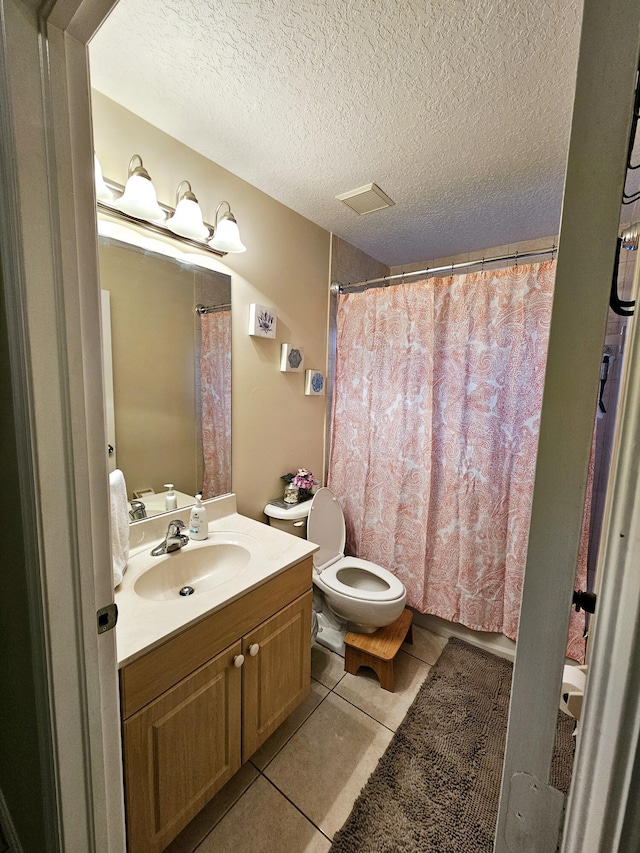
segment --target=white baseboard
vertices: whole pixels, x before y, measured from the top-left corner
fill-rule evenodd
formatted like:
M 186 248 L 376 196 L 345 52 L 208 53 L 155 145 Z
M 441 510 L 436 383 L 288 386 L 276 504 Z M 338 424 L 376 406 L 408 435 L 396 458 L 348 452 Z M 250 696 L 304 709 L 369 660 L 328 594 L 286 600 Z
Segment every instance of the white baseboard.
M 502 634 L 490 632 L 479 632 L 460 624 L 451 622 L 430 614 L 423 614 L 414 610 L 413 623 L 438 635 L 446 637 L 456 637 L 470 644 L 513 662 L 515 658 L 516 643 Z

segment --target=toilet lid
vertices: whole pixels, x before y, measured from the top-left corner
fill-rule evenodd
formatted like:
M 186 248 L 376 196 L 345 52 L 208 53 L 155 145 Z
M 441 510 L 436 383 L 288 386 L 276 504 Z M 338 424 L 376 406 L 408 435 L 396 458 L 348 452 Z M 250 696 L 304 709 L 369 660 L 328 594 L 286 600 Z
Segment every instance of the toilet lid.
M 309 511 L 307 531 L 307 539 L 319 546 L 319 550 L 313 556 L 313 563 L 315 568 L 320 570 L 343 556 L 344 552 L 346 534 L 344 517 L 339 502 L 329 488 L 321 488 L 313 497 Z

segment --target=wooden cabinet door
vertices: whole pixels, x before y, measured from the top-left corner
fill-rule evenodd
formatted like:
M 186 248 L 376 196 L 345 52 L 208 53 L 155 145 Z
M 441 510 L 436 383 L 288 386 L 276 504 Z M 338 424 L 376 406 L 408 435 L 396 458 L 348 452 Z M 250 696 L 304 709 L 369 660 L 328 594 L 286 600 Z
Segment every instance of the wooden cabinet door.
M 242 733 L 243 761 L 246 761 L 310 691 L 311 634 L 311 612 L 312 592 L 309 591 L 252 631 L 243 638 L 244 665 L 242 669 L 243 675 L 243 729 Z
M 233 658 L 242 651 L 239 640 L 126 721 L 123 728 L 128 847 L 129 853 L 159 853 L 240 767 L 241 670 L 234 666 Z

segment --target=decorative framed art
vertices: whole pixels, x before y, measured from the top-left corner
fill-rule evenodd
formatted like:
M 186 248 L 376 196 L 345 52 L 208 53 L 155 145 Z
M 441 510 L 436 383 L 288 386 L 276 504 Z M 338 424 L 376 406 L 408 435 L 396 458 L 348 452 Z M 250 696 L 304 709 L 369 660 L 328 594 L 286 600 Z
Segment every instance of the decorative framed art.
M 277 314 L 269 307 L 253 303 L 250 304 L 249 319 L 249 335 L 259 337 L 274 339 L 276 335 Z
M 283 372 L 302 372 L 304 361 L 304 349 L 296 345 L 286 343 L 281 344 L 281 353 L 280 370 Z
M 313 396 L 325 394 L 325 376 L 320 372 L 309 368 L 305 373 L 305 395 Z

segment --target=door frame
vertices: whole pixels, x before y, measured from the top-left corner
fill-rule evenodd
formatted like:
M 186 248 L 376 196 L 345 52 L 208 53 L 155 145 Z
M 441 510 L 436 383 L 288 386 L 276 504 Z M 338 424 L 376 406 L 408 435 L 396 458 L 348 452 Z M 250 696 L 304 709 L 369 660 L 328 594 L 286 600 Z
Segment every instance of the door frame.
M 640 332 L 636 321 L 631 321 L 621 387 L 621 396 L 605 511 L 605 531 L 598 560 L 601 577 L 598 592 L 598 606 L 592 629 L 594 640 L 590 650 L 587 696 L 581 717 L 581 727 L 563 837 L 562 853 L 579 853 L 587 849 L 596 853 L 635 851 L 640 835 L 640 816 L 637 809 L 638 771 L 638 752 L 640 740 L 640 645 L 638 631 L 640 624 L 640 395 Z M 633 298 L 638 299 L 640 264 L 636 263 Z
M 524 579 L 496 838 L 494 852 L 555 850 L 563 818 L 564 798 L 549 786 L 561 684 L 596 411 L 598 382 L 618 231 L 640 49 L 640 9 L 634 0 L 586 0 L 584 5 L 559 242 L 556 276 L 526 567 Z M 596 779 L 595 756 L 579 748 L 566 826 L 574 826 L 573 811 L 583 815 L 588 791 L 584 784 L 588 775 Z M 612 610 L 601 607 L 591 667 L 593 675 L 606 656 Z M 591 713 L 588 682 L 584 713 L 586 719 Z M 635 435 L 622 434 L 622 443 L 634 443 Z M 614 576 L 605 566 L 605 583 L 610 585 Z M 567 853 L 588 848 L 566 845 Z M 622 690 L 627 671 L 616 685 Z M 637 397 L 637 386 L 626 390 Z
M 113 601 L 110 547 L 108 481 L 100 346 L 100 315 L 87 43 L 114 4 L 113 0 L 57 0 L 41 4 L 24 0 L 0 0 L 2 59 L 0 99 L 3 105 L 3 137 L 0 152 L 0 203 L 5 227 L 0 239 L 7 310 L 12 387 L 19 440 L 18 459 L 32 632 L 35 646 L 43 649 L 42 693 L 49 697 L 41 728 L 42 751 L 53 771 L 51 849 L 122 853 L 125 846 L 115 632 L 97 635 L 96 610 Z
M 42 599 L 33 603 L 33 620 L 41 620 L 47 653 L 47 687 L 50 698 L 48 735 L 55 766 L 59 849 L 122 853 L 124 835 L 114 632 L 96 635 L 95 610 L 112 600 L 108 513 L 107 470 L 100 347 L 99 297 L 87 44 L 117 0 L 52 0 L 40 6 L 32 0 L 0 0 L 5 73 L 0 75 L 0 97 L 7 106 L 8 124 L 0 155 L 2 182 L 0 202 L 12 226 L 0 239 L 11 320 L 10 341 L 14 397 L 21 402 L 19 427 L 26 436 L 20 450 L 23 515 L 30 524 L 31 573 Z M 564 206 L 540 442 L 540 453 L 510 717 L 501 816 L 514 767 L 544 773 L 551 749 L 551 706 L 556 709 L 569 606 L 590 443 L 589 417 L 595 413 L 596 385 L 602 341 L 582 346 L 588 329 L 601 338 L 605 327 L 585 310 L 590 306 L 604 316 L 603 281 L 610 281 L 621 191 L 620 155 L 629 121 L 633 43 L 637 50 L 639 10 L 634 0 L 586 0 Z M 595 759 L 580 748 L 567 819 L 567 833 L 589 796 L 583 781 Z M 636 687 L 627 658 L 618 666 L 609 701 L 625 699 L 627 687 Z M 544 540 L 561 527 L 570 531 L 561 553 L 548 554 Z M 602 659 L 612 611 L 603 605 L 599 620 L 598 654 Z M 554 477 L 549 470 L 559 433 L 567 454 Z M 601 146 L 578 143 L 578 127 L 593 131 L 596 124 Z M 577 397 L 575 418 L 558 395 L 564 390 Z M 543 696 L 532 696 L 524 677 L 531 673 Z M 620 490 L 621 510 L 633 511 L 630 493 Z M 611 737 L 631 737 L 619 718 Z M 591 697 L 586 698 L 584 739 L 596 737 L 586 723 Z M 523 764 L 516 740 L 530 741 Z M 636 437 L 627 433 L 620 442 L 630 446 Z M 542 644 L 544 667 L 536 666 Z M 580 296 L 580 312 L 572 304 Z

